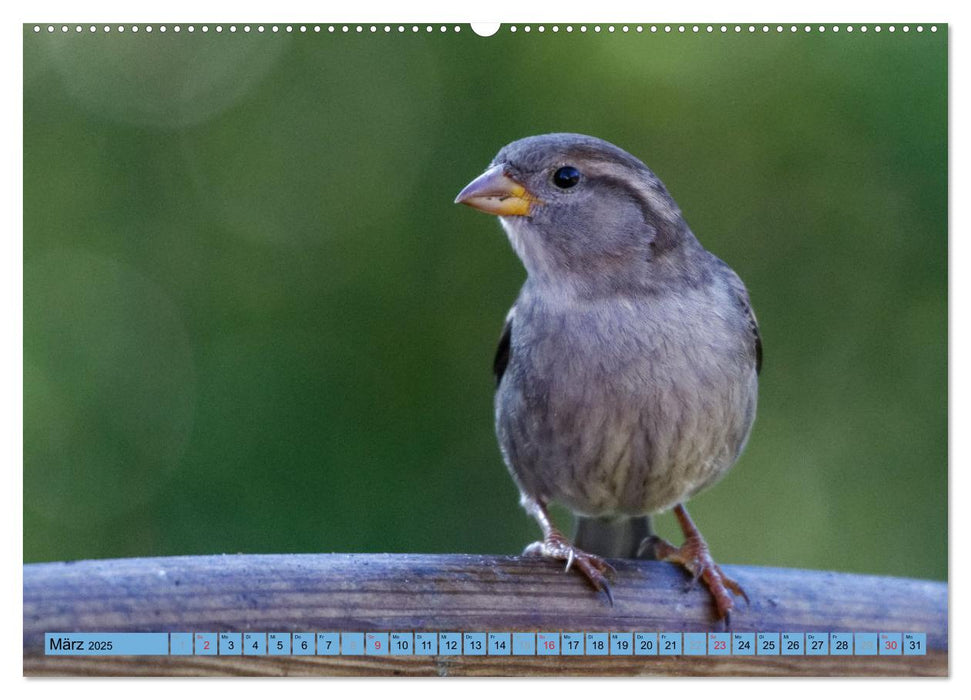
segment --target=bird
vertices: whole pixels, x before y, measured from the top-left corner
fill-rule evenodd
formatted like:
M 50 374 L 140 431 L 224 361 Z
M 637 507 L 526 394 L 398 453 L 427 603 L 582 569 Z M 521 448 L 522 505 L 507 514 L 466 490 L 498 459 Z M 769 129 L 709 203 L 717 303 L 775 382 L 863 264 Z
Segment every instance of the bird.
M 454 202 L 497 216 L 527 275 L 503 326 L 493 364 L 495 427 L 502 457 L 520 493 L 521 506 L 540 525 L 542 539 L 527 546 L 523 554 L 553 558 L 575 568 L 613 604 L 609 579 L 615 572 L 607 558 L 657 559 L 678 564 L 710 590 L 716 617 L 728 623 L 737 595 L 749 601 L 742 587 L 721 570 L 684 503 L 725 475 L 743 452 L 755 419 L 763 343 L 745 284 L 731 268 L 701 245 L 661 180 L 639 159 L 606 140 L 581 134 L 553 133 L 522 138 L 501 148 L 486 170 L 461 190 Z M 650 516 L 672 510 L 685 539 L 678 547 L 652 533 Z M 550 503 L 560 503 L 575 515 L 576 527 L 572 541 L 555 527 L 549 515 Z

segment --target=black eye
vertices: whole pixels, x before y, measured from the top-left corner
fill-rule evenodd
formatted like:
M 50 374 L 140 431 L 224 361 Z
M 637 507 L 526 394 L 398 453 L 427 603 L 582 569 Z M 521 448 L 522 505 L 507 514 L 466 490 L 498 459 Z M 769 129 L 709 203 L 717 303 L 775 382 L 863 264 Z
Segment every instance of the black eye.
M 558 187 L 562 189 L 568 189 L 576 185 L 579 181 L 581 176 L 579 171 L 575 167 L 569 166 L 564 166 L 555 171 L 553 175 L 553 183 Z

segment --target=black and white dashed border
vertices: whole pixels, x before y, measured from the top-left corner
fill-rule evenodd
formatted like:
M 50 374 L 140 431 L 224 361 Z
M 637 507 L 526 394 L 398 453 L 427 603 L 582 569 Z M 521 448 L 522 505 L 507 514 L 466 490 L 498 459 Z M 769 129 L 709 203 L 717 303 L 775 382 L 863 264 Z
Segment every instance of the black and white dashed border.
M 939 32 L 939 26 L 932 24 L 861 24 L 857 25 L 791 24 L 628 24 L 588 25 L 584 24 L 522 25 L 511 24 L 498 28 L 499 32 L 522 33 L 618 33 L 712 34 L 827 33 L 908 33 Z M 72 33 L 168 33 L 296 33 L 400 33 L 459 33 L 467 29 L 460 25 L 410 25 L 310 24 L 215 24 L 129 25 L 33 24 L 32 29 L 35 34 Z M 481 31 L 472 25 L 469 30 L 481 35 L 490 35 L 493 31 Z

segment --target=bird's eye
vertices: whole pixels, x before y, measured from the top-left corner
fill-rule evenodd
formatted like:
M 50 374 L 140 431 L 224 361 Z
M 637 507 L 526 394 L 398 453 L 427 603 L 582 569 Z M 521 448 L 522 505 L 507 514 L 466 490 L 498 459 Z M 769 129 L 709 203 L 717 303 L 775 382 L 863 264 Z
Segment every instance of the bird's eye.
M 579 181 L 581 176 L 579 171 L 574 166 L 564 166 L 555 171 L 553 175 L 553 182 L 558 188 L 567 189 L 574 187 Z

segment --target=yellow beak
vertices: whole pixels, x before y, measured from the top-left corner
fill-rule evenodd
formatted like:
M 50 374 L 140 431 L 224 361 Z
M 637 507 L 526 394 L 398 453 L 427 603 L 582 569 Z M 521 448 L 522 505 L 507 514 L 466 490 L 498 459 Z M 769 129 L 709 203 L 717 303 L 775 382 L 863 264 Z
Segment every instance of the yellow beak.
M 484 212 L 500 216 L 529 216 L 532 203 L 539 203 L 539 200 L 522 185 L 505 174 L 500 164 L 491 168 L 467 185 L 458 195 L 454 202 L 464 204 Z

